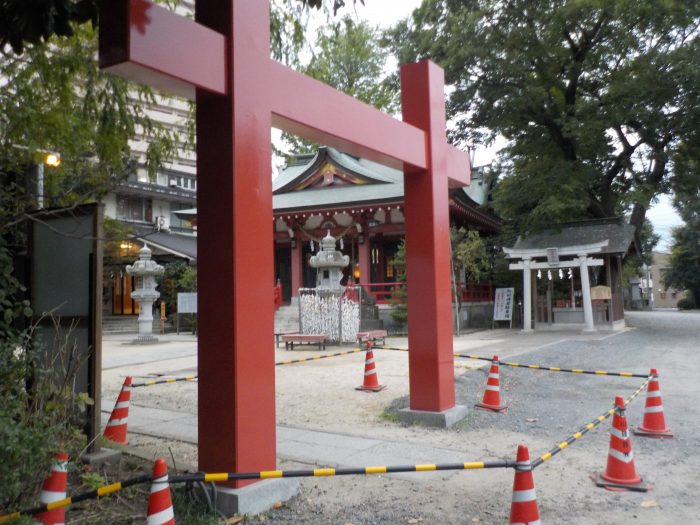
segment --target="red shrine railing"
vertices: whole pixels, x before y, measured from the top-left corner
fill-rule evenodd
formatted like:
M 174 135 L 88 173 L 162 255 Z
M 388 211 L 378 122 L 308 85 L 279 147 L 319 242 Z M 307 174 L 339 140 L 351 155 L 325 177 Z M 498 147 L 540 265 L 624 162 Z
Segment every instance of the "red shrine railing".
M 377 304 L 389 304 L 394 290 L 404 284 L 403 282 L 390 282 L 386 283 L 369 283 L 363 284 L 363 291 L 373 296 Z
M 490 283 L 480 284 L 466 283 L 467 284 L 456 282 L 457 292 L 461 297 L 461 302 L 469 302 L 494 301 L 494 292 L 493 285 Z
M 457 283 L 457 292 L 461 298 L 462 302 L 494 301 L 494 292 L 493 285 L 489 283 L 484 284 L 462 283 Z M 363 291 L 373 296 L 377 304 L 389 304 L 394 290 L 404 284 L 403 282 L 390 282 L 386 283 L 369 283 L 363 284 Z

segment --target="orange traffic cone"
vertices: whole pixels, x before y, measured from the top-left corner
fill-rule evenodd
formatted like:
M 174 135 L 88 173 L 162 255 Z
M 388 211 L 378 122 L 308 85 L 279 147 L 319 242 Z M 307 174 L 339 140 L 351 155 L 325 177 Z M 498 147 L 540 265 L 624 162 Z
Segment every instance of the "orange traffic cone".
M 128 444 L 127 437 L 127 431 L 128 415 L 130 399 L 130 393 L 132 377 L 126 376 L 124 383 L 104 431 L 104 437 L 114 442 L 125 445 Z
M 649 489 L 643 482 L 636 472 L 630 437 L 625 412 L 625 404 L 622 396 L 616 396 L 615 401 L 615 410 L 611 427 L 609 453 L 605 473 L 596 473 L 594 480 L 597 485 L 610 490 L 629 490 L 645 492 Z
M 513 492 L 509 524 L 532 525 L 540 525 L 540 518 L 531 466 L 528 449 L 526 445 L 522 444 L 518 447 L 513 488 Z
M 666 425 L 663 409 L 662 401 L 658 379 L 657 369 L 651 369 L 649 374 L 652 378 L 649 383 L 647 389 L 647 394 L 642 425 L 632 430 L 634 434 L 647 437 L 670 438 L 674 436 Z
M 151 482 L 147 520 L 147 525 L 175 525 L 174 510 L 172 505 L 170 489 L 168 481 L 167 466 L 164 459 L 158 458 L 154 463 L 152 484 Z
M 387 386 L 379 384 L 375 366 L 375 364 L 371 341 L 366 341 L 366 354 L 364 378 L 363 385 L 356 387 L 356 390 L 360 390 L 368 392 L 378 392 L 384 389 Z
M 500 391 L 499 370 L 498 364 L 499 360 L 498 356 L 494 355 L 492 359 L 492 363 L 485 388 L 484 394 L 481 403 L 474 404 L 476 408 L 498 412 L 503 412 L 508 408 L 504 405 L 501 405 Z
M 58 501 L 66 498 L 68 453 L 59 453 L 54 456 L 54 462 L 49 475 L 43 485 L 40 498 L 41 504 L 46 504 Z M 36 517 L 43 525 L 61 525 L 65 523 L 65 507 L 50 510 L 36 515 Z

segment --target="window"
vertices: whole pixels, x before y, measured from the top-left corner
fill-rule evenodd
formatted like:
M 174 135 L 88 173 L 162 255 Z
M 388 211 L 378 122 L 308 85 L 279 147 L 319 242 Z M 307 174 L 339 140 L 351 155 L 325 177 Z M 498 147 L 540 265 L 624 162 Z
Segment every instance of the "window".
M 117 196 L 117 219 L 134 222 L 152 222 L 152 203 L 150 199 L 126 196 Z

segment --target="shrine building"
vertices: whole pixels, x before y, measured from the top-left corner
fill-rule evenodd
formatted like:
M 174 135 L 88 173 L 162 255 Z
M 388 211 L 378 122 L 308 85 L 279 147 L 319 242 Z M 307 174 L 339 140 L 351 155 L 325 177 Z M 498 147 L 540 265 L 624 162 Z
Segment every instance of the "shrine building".
M 273 181 L 273 193 L 275 261 L 275 275 L 282 283 L 282 301 L 296 304 L 298 289 L 315 287 L 316 273 L 308 261 L 320 248 L 320 241 L 328 232 L 338 240 L 340 250 L 351 259 L 345 271 L 343 285 L 351 276 L 381 304 L 387 302 L 397 282 L 397 271 L 391 262 L 405 234 L 403 172 L 364 159 L 351 156 L 329 147 L 321 147 L 316 152 L 294 156 Z M 474 168 L 470 187 L 450 190 L 450 223 L 487 234 L 498 232 L 501 222 L 494 216 L 478 208 L 486 202 L 488 190 L 479 169 Z M 489 285 L 472 285 L 465 290 L 466 300 L 491 301 L 493 294 Z

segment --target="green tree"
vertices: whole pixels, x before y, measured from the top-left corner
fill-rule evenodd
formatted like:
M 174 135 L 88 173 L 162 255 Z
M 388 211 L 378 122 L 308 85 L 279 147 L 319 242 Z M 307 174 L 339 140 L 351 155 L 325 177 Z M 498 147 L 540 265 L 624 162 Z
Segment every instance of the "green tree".
M 674 206 L 685 224 L 673 230 L 673 242 L 669 261 L 670 265 L 663 278 L 665 286 L 680 289 L 687 289 L 694 307 L 700 307 L 700 160 L 696 157 L 688 155 L 686 149 L 682 148 L 677 159 L 676 165 L 678 173 L 674 183 Z
M 700 3 L 693 0 L 657 0 L 602 2 L 598 0 L 426 0 L 410 19 L 402 22 L 387 35 L 402 62 L 430 57 L 445 68 L 447 81 L 455 87 L 449 98 L 449 115 L 456 123 L 450 139 L 461 143 L 488 142 L 499 134 L 508 140 L 502 165 L 502 181 L 495 195 L 497 209 L 504 218 L 516 221 L 520 231 L 535 230 L 565 220 L 601 217 L 630 213 L 630 223 L 640 228 L 654 196 L 667 191 L 672 172 L 671 159 L 684 138 L 696 131 L 699 117 L 700 45 L 696 36 L 700 19 Z
M 74 35 L 75 26 L 90 22 L 95 28 L 98 23 L 98 10 L 99 0 L 56 0 L 36 2 L 30 2 L 26 0 L 3 0 L 0 4 L 0 52 L 9 44 L 17 54 L 21 54 L 26 44 L 39 44 L 48 42 L 52 36 L 67 37 Z M 276 23 L 284 20 L 285 16 L 280 16 L 277 7 L 284 7 L 290 12 L 294 11 L 292 0 L 276 0 L 273 5 L 272 28 L 273 39 L 281 33 L 274 30 L 281 28 Z M 334 13 L 346 5 L 345 0 L 295 0 L 299 4 L 320 9 L 326 5 L 332 5 Z M 179 4 L 178 0 L 156 0 L 156 3 L 171 5 Z M 279 2 L 283 2 L 284 6 L 278 6 Z M 365 0 L 359 0 L 363 5 Z
M 158 288 L 160 292 L 160 300 L 166 304 L 169 313 L 173 313 L 177 311 L 177 293 L 196 292 L 196 269 L 190 266 L 185 261 L 176 261 L 165 265 L 164 272 L 162 276 L 158 278 Z
M 490 270 L 490 262 L 486 244 L 477 231 L 450 226 L 451 264 L 452 284 L 455 309 L 457 336 L 460 332 L 460 316 L 462 301 L 461 287 L 467 284 L 481 282 Z
M 351 16 L 345 16 L 340 21 L 332 23 L 321 29 L 311 50 L 312 56 L 308 64 L 300 69 L 306 74 L 381 110 L 391 113 L 398 109 L 398 92 L 395 80 L 384 72 L 389 52 L 380 46 L 381 33 L 366 22 L 355 22 Z M 284 139 L 289 150 L 295 153 L 309 152 L 315 150 L 318 146 L 295 136 L 284 134 Z
M 402 240 L 391 262 L 395 269 L 396 280 L 402 284 L 394 288 L 391 296 L 390 303 L 392 306 L 391 316 L 398 326 L 399 329 L 403 328 L 406 324 L 408 320 L 407 293 L 406 280 L 406 249 L 405 240 Z
M 61 157 L 60 167 L 45 167 L 45 206 L 63 206 L 98 200 L 133 171 L 134 162 L 128 144 L 139 128 L 150 143 L 147 158 L 150 172 L 154 175 L 158 166 L 173 153 L 176 143 L 171 132 L 153 123 L 144 112 L 145 104 L 155 101 L 153 92 L 145 88 L 129 88 L 125 81 L 99 72 L 95 58 L 97 40 L 92 27 L 88 24 L 75 28 L 73 36 L 55 40 L 52 45 L 28 45 L 21 56 L 10 54 L 0 55 L 0 76 L 4 83 L 0 98 L 0 233 L 29 218 L 26 211 L 36 206 L 35 191 L 31 186 L 31 167 L 41 162 L 46 151 L 58 152 Z

